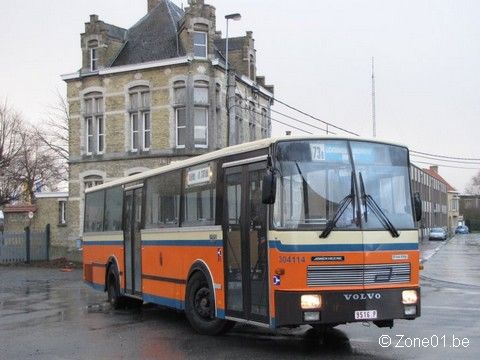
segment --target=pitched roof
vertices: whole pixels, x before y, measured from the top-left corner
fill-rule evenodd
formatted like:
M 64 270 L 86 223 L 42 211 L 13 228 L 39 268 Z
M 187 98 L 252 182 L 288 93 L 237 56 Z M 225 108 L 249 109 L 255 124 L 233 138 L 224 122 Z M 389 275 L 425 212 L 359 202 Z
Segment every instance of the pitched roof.
M 160 0 L 158 4 L 145 16 L 129 29 L 126 33 L 126 42 L 117 57 L 112 63 L 111 67 L 123 65 L 135 64 L 172 58 L 186 55 L 177 37 L 177 24 L 183 15 L 183 10 L 168 0 Z
M 446 185 L 447 187 L 447 191 L 456 191 L 454 192 L 458 191 L 450 185 L 439 173 L 432 169 L 427 169 L 425 168 L 421 170 L 425 172 L 435 178 Z
M 116 38 L 120 40 L 125 40 L 125 36 L 127 32 L 127 30 L 123 28 L 113 25 L 106 23 L 104 23 L 105 27 L 107 30 L 109 36 L 112 37 Z
M 230 52 L 231 51 L 242 50 L 245 42 L 245 37 L 232 37 L 234 38 L 229 38 L 229 44 L 228 48 Z M 223 39 L 215 39 L 214 42 L 215 47 L 218 49 L 221 54 L 225 54 L 226 50 L 226 39 L 221 38 Z

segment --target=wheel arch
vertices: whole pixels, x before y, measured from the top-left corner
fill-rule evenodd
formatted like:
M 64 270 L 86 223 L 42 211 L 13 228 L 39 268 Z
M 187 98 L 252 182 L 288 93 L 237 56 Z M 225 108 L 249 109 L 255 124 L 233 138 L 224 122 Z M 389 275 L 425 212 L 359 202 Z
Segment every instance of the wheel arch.
M 191 277 L 197 272 L 201 272 L 205 277 L 209 285 L 209 286 L 212 290 L 214 303 L 215 305 L 215 312 L 217 312 L 216 290 L 215 292 L 213 275 L 210 269 L 204 260 L 200 259 L 197 259 L 192 265 L 188 273 L 186 284 L 187 288 Z M 188 293 L 186 290 L 185 293 L 185 297 L 186 297 Z

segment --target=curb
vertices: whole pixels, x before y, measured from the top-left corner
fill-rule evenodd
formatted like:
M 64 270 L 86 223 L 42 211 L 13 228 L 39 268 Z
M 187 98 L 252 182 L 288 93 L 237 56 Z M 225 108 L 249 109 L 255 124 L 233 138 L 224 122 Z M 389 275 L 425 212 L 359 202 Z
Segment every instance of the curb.
M 453 286 L 454 285 L 462 287 L 465 287 L 470 289 L 474 288 L 475 289 L 480 289 L 480 285 L 470 284 L 461 283 L 448 281 L 442 280 L 437 279 L 421 275 L 420 274 L 420 279 L 425 280 L 433 281 L 439 283 L 445 284 Z
M 442 247 L 446 246 L 454 237 L 450 237 L 452 238 L 446 240 L 446 241 L 441 242 L 433 251 L 433 253 L 426 258 L 422 258 L 420 261 L 422 265 L 438 253 Z

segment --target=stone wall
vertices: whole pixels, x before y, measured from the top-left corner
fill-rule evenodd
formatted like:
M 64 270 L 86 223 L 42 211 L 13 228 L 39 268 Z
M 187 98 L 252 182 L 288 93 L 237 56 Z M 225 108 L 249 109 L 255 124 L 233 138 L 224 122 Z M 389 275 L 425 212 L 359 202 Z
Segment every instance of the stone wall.
M 68 257 L 71 259 L 78 259 L 76 252 L 77 247 L 75 242 L 68 242 L 68 212 L 66 213 L 65 222 L 61 222 L 59 201 L 67 201 L 67 193 L 43 193 L 38 194 L 34 205 L 26 204 L 13 205 L 7 206 L 5 213 L 5 232 L 16 233 L 24 232 L 26 227 L 30 227 L 31 232 L 45 232 L 47 225 L 50 225 L 50 259 L 61 257 Z M 31 211 L 33 217 L 28 216 Z

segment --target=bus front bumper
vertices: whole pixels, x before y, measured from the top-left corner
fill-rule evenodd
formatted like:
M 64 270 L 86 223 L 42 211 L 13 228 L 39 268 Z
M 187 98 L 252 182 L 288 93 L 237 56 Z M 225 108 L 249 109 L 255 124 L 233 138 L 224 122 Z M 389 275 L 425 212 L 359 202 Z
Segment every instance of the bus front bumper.
M 293 326 L 305 324 L 317 325 L 338 324 L 353 322 L 374 321 L 382 322 L 397 319 L 414 319 L 420 316 L 420 288 L 416 287 L 395 289 L 374 289 L 351 291 L 304 291 L 300 292 L 280 291 L 275 291 L 275 306 L 276 310 L 275 321 L 277 327 L 286 326 Z M 301 299 L 303 295 L 321 295 L 321 304 L 319 308 L 302 309 Z M 415 303 L 404 304 L 403 291 L 416 291 L 417 299 Z

